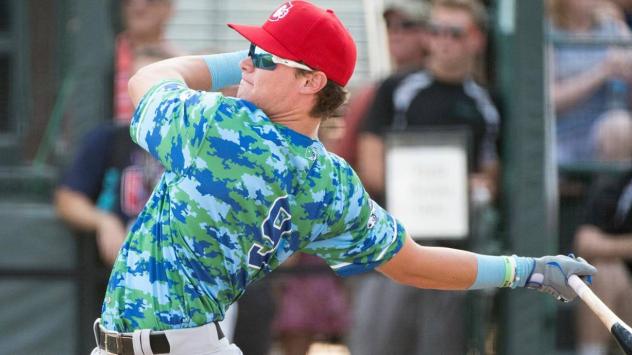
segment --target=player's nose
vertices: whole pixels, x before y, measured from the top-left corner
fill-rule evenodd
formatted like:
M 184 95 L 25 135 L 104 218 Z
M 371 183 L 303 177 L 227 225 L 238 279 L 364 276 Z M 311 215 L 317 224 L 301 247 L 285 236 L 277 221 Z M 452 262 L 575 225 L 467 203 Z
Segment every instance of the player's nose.
M 254 65 L 251 58 L 250 57 L 246 57 L 240 61 L 240 68 L 242 71 L 243 72 L 250 72 L 254 71 Z

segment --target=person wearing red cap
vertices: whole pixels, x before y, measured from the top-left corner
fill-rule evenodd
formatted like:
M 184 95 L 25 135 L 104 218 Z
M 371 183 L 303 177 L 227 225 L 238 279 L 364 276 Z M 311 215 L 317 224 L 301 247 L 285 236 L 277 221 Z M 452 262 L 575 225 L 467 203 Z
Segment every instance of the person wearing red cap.
M 537 259 L 513 256 L 487 256 L 454 249 L 426 247 L 414 243 L 400 223 L 371 199 L 355 173 L 345 161 L 327 151 L 317 139 L 318 124 L 344 102 L 346 85 L 355 69 L 356 49 L 352 37 L 334 13 L 304 1 L 290 1 L 281 5 L 261 27 L 229 25 L 251 42 L 248 52 L 173 58 L 144 67 L 129 81 L 129 91 L 136 108 L 130 131 L 133 140 L 160 161 L 166 170 L 128 235 L 115 262 L 105 296 L 101 316 L 94 324 L 97 345 L 92 354 L 242 354 L 234 344 L 229 344 L 218 325 L 228 307 L 240 297 L 248 285 L 271 272 L 297 251 L 319 256 L 338 274 L 344 276 L 376 269 L 396 281 L 424 288 L 451 289 L 477 289 L 489 287 L 529 287 L 548 292 L 562 300 L 574 299 L 574 293 L 565 283 L 569 274 L 592 275 L 597 270 L 574 257 L 552 256 Z M 216 92 L 206 92 L 239 82 L 237 97 L 228 97 Z

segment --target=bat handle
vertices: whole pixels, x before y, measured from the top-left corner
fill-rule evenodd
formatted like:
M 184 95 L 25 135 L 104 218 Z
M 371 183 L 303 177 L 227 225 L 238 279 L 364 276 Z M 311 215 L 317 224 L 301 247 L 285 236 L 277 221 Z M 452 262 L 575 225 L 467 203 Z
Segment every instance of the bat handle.
M 576 275 L 571 275 L 568 280 L 569 285 L 575 292 L 586 304 L 600 319 L 608 329 L 611 329 L 614 324 L 618 322 L 624 324 L 619 317 L 606 306 L 581 279 L 581 278 Z

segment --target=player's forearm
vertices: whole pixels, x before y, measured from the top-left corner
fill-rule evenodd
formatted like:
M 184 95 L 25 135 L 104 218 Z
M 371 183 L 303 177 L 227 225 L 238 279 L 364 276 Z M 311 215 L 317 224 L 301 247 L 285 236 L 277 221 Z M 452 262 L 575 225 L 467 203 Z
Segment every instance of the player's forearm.
M 446 290 L 465 290 L 471 287 L 475 280 L 476 276 L 476 257 L 473 253 L 461 250 L 437 247 L 427 247 L 419 246 L 423 251 L 424 258 L 419 260 L 414 269 L 425 271 L 422 273 L 417 273 L 410 279 L 411 285 L 419 287 Z
M 535 265 L 535 259 L 531 258 L 512 256 L 493 256 L 477 254 L 461 250 L 446 248 L 420 246 L 408 236 L 403 247 L 397 255 L 380 267 L 379 271 L 396 281 L 416 287 L 449 290 L 467 290 L 500 287 L 524 287 Z
M 248 55 L 247 51 L 234 52 L 200 56 L 186 56 L 173 58 L 154 63 L 140 69 L 130 80 L 128 86 L 130 95 L 135 106 L 150 88 L 161 81 L 171 79 L 184 82 L 190 88 L 196 90 L 219 90 L 229 86 L 238 84 L 241 78 L 240 62 Z
M 166 80 L 176 80 L 184 82 L 190 88 L 196 90 L 208 90 L 211 86 L 211 75 L 205 62 L 202 56 L 186 56 L 173 58 L 154 63 L 146 66 L 137 71 L 135 75 L 129 80 L 128 89 L 130 96 L 135 107 L 137 106 L 140 100 L 149 89 L 159 82 Z
M 420 246 L 408 237 L 401 251 L 388 262 L 380 267 L 379 271 L 397 282 L 420 288 L 424 288 L 448 290 L 466 290 L 475 282 L 477 270 L 477 259 L 474 253 L 461 250 L 437 247 L 430 247 Z
M 74 228 L 84 231 L 91 232 L 96 230 L 103 212 L 98 209 L 92 201 L 82 194 L 65 187 L 60 187 L 55 191 L 54 202 L 58 216 Z

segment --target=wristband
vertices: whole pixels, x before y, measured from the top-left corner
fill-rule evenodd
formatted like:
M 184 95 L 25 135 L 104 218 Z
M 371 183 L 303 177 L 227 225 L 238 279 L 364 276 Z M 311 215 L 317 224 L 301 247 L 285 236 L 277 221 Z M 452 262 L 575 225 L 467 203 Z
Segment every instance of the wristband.
M 510 262 L 506 256 L 493 256 L 476 254 L 477 262 L 477 272 L 476 279 L 473 284 L 469 288 L 470 290 L 487 288 L 502 287 L 510 282 L 508 280 L 511 274 L 510 267 Z
M 478 267 L 476 279 L 472 286 L 468 287 L 471 290 L 498 287 L 509 287 L 513 288 L 520 287 L 524 287 L 534 267 L 535 263 L 533 258 L 513 256 L 493 256 L 476 254 Z
M 515 276 L 515 262 L 513 258 L 506 256 L 501 256 L 504 260 L 505 266 L 505 271 L 503 284 L 499 287 L 509 287 L 513 284 Z
M 244 50 L 243 51 L 210 55 L 202 56 L 208 68 L 211 75 L 211 89 L 217 91 L 229 86 L 239 84 L 241 77 L 240 61 L 248 56 L 248 51 Z
M 530 276 L 535 266 L 535 259 L 528 257 L 519 257 L 514 254 L 511 258 L 515 261 L 515 279 L 510 287 L 514 288 L 519 287 L 524 287 Z

